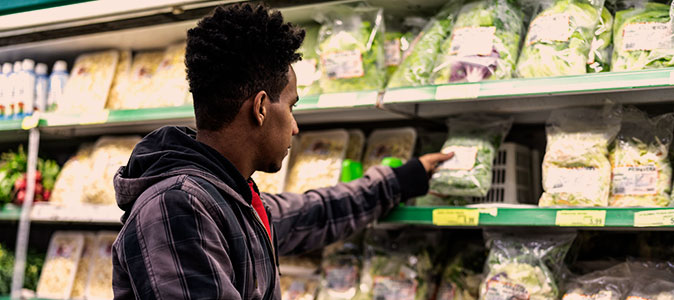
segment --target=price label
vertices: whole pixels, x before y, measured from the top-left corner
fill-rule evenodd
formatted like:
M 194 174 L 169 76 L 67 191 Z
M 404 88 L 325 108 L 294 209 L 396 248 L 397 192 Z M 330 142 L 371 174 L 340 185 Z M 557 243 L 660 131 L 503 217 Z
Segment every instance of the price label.
M 480 90 L 480 83 L 470 83 L 468 84 L 454 84 L 439 86 L 436 89 L 435 99 L 438 100 L 463 99 L 473 99 L 478 98 Z
M 434 225 L 443 226 L 477 226 L 479 223 L 479 209 L 434 209 L 432 219 Z
M 556 226 L 568 226 L 577 227 L 581 226 L 586 227 L 601 227 L 605 226 L 606 212 L 605 210 L 561 210 L 557 212 L 556 219 Z
M 320 95 L 318 100 L 317 107 L 325 108 L 328 107 L 352 107 L 356 104 L 357 100 L 357 93 L 337 93 L 335 94 L 326 94 Z
M 35 113 L 22 119 L 21 128 L 24 130 L 28 130 L 36 127 L 39 123 L 40 118 L 38 113 L 36 111 Z
M 636 212 L 634 215 L 634 227 L 646 227 L 669 226 L 674 226 L 674 208 L 669 210 L 657 210 Z
M 80 116 L 79 123 L 80 125 L 84 125 L 103 124 L 107 122 L 109 115 L 109 110 L 100 110 L 102 111 L 87 112 L 87 113 Z

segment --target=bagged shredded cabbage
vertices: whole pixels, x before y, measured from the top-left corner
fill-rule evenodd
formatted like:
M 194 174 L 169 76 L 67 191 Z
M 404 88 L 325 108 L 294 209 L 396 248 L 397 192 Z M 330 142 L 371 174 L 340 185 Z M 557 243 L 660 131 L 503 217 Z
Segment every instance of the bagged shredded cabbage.
M 620 129 L 621 115 L 621 108 L 616 105 L 607 105 L 603 108 L 572 108 L 553 111 L 548 119 L 546 128 L 547 136 L 547 144 L 542 166 L 543 188 L 544 192 L 539 201 L 539 206 L 607 206 L 611 180 L 611 168 L 608 157 L 608 147 Z
M 385 79 L 385 72 L 384 68 L 385 60 L 383 48 L 384 38 L 383 34 L 384 26 L 382 9 L 360 7 L 356 8 L 342 7 L 337 7 L 317 17 L 317 21 L 322 24 L 319 33 L 317 53 L 321 56 L 322 75 L 320 81 L 320 86 L 323 93 L 329 93 L 378 89 L 383 86 Z
M 437 57 L 442 51 L 442 43 L 451 32 L 461 1 L 451 1 L 432 19 L 416 37 L 408 49 L 404 54 L 404 58 L 402 63 L 390 79 L 387 86 L 391 88 L 409 86 L 427 85 L 431 83 L 431 75 Z
M 612 71 L 622 71 L 661 68 L 674 66 L 674 46 L 672 42 L 672 32 L 670 6 L 669 5 L 641 0 L 631 0 L 622 2 L 623 10 L 618 11 L 615 17 L 614 34 L 614 49 L 612 61 Z
M 396 71 L 402 62 L 404 55 L 409 49 L 414 39 L 427 22 L 423 19 L 418 17 L 407 17 L 401 24 L 397 24 L 392 18 L 386 20 L 386 26 L 385 42 L 384 46 L 385 56 L 386 76 L 388 80 Z
M 670 300 L 674 299 L 674 271 L 670 265 L 651 262 L 627 262 L 630 272 L 632 284 L 631 289 L 626 295 L 625 300 Z
M 462 116 L 448 119 L 449 135 L 442 149 L 444 153 L 453 152 L 455 156 L 440 165 L 432 176 L 430 183 L 430 190 L 433 194 L 448 196 L 470 196 L 481 197 L 486 196 L 491 187 L 493 162 L 498 149 L 503 141 L 512 124 L 512 118 L 507 118 L 483 115 L 476 116 Z
M 475 248 L 470 242 L 462 247 L 461 252 L 444 268 L 435 299 L 438 300 L 476 300 L 479 295 L 480 284 L 482 280 L 481 269 L 484 265 L 484 247 Z
M 666 114 L 651 119 L 643 112 L 635 108 L 628 108 L 624 113 L 621 129 L 609 154 L 612 170 L 612 180 L 610 200 L 610 206 L 626 207 L 641 206 L 651 206 L 662 207 L 670 205 L 670 200 L 672 169 L 669 158 L 669 149 L 674 129 L 674 114 Z
M 475 82 L 487 79 L 504 79 L 511 78 L 517 61 L 522 33 L 524 29 L 523 14 L 519 7 L 507 0 L 482 0 L 464 5 L 459 14 L 450 37 L 443 44 L 444 54 L 438 59 L 434 71 L 434 84 L 440 84 L 454 82 Z
M 298 52 L 302 53 L 302 60 L 293 64 L 293 68 L 296 74 L 297 80 L 298 95 L 301 97 L 311 95 L 320 94 L 321 90 L 320 89 L 319 81 L 321 74 L 319 62 L 320 58 L 316 52 L 318 41 L 318 33 L 320 26 L 314 23 L 303 26 L 305 33 L 305 38 Z
M 559 232 L 552 235 L 547 235 L 535 232 L 518 232 L 509 231 L 508 233 L 494 232 L 485 232 L 486 237 L 490 251 L 485 268 L 486 276 L 480 287 L 480 300 L 502 300 L 519 299 L 542 300 L 557 299 L 559 295 L 557 277 L 565 256 L 576 234 L 569 232 Z
M 629 269 L 626 264 L 620 264 L 608 269 L 594 272 L 571 279 L 566 285 L 566 291 L 561 300 L 622 300 L 630 285 Z
M 524 78 L 571 75 L 586 74 L 586 66 L 591 49 L 592 42 L 599 22 L 604 0 L 589 1 L 585 0 L 541 0 L 540 5 L 540 12 L 531 22 L 517 66 L 517 75 Z
M 592 73 L 605 72 L 609 71 L 611 54 L 612 49 L 613 23 L 614 19 L 610 11 L 605 6 L 602 10 L 600 21 L 595 32 L 595 36 L 592 42 L 587 65 L 587 72 Z
M 362 255 L 361 240 L 358 238 L 351 238 L 343 242 L 338 242 L 329 246 L 324 248 L 321 269 L 320 291 L 317 300 L 347 300 L 354 299 L 359 294 L 360 277 L 362 266 Z

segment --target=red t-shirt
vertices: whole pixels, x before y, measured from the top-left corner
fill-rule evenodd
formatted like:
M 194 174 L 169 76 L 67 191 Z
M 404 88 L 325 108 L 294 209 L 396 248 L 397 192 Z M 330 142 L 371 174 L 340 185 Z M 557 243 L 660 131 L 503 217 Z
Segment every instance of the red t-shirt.
M 270 241 L 274 241 L 273 240 L 271 236 L 270 224 L 269 223 L 267 214 L 263 204 L 260 198 L 258 193 L 254 190 L 253 183 L 254 182 L 250 181 L 248 182 L 252 195 L 252 205 L 262 221 L 267 232 L 270 238 Z

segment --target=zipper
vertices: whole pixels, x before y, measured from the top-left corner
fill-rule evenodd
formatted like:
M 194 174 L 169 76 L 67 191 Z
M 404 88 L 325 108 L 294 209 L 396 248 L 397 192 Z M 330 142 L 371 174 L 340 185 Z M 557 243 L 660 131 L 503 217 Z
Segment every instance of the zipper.
M 275 289 L 276 279 L 276 272 L 277 260 L 275 254 L 275 249 L 272 243 L 265 227 L 261 219 L 253 207 L 249 206 L 252 213 L 255 217 L 257 221 L 258 227 L 263 227 L 261 228 L 264 233 L 266 243 L 272 251 L 270 256 L 272 257 L 273 261 L 273 267 L 274 271 L 272 280 L 271 281 L 271 287 L 268 291 L 273 295 Z M 263 294 L 263 298 L 267 298 L 267 294 L 266 291 L 264 296 Z M 270 228 L 271 230 L 271 225 Z

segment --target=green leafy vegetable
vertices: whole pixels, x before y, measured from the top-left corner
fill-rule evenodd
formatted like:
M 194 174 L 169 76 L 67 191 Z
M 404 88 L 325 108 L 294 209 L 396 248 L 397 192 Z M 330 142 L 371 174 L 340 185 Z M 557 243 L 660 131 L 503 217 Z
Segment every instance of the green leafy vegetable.
M 320 58 L 316 52 L 318 41 L 318 32 L 320 27 L 316 24 L 310 24 L 302 27 L 305 29 L 305 38 L 298 52 L 302 53 L 302 60 L 293 64 L 293 68 L 296 74 L 297 78 L 298 95 L 301 97 L 303 96 L 320 94 L 321 93 L 319 82 L 320 75 L 319 62 Z
M 671 39 L 670 6 L 653 2 L 637 1 L 638 6 L 616 12 L 614 31 L 614 51 L 612 61 L 612 71 L 622 71 L 661 68 L 674 66 L 674 46 Z
M 511 78 L 514 71 L 517 60 L 523 28 L 523 14 L 519 8 L 507 0 L 482 0 L 464 5 L 454 25 L 451 36 L 446 39 L 442 47 L 444 53 L 437 61 L 434 71 L 434 83 L 439 84 L 451 82 L 475 82 L 487 79 L 504 79 Z
M 602 4 L 594 5 L 584 0 L 556 0 L 550 6 L 547 2 L 542 5 L 549 6 L 538 14 L 531 22 L 517 66 L 517 75 L 526 78 L 584 74 L 596 28 L 600 18 Z
M 590 73 L 605 72 L 609 71 L 611 53 L 612 47 L 613 23 L 614 19 L 610 12 L 607 8 L 603 8 L 602 11 L 600 22 L 597 27 L 591 46 L 587 67 L 587 72 Z

